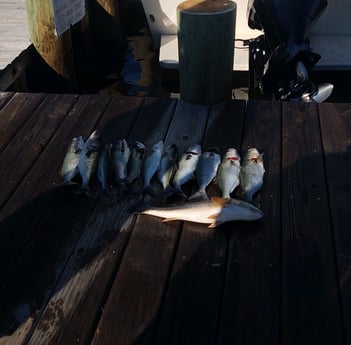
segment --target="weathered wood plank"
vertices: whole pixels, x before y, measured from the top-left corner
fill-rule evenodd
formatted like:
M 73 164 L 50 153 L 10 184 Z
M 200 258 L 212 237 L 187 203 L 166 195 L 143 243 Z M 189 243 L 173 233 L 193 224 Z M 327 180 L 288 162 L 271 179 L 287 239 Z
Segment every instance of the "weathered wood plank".
M 11 92 L 0 92 L 0 110 L 4 107 L 9 100 L 13 97 L 15 93 Z
M 351 104 L 325 104 L 319 104 L 321 128 L 324 154 L 325 156 L 326 174 L 328 182 L 328 192 L 331 217 L 334 234 L 336 256 L 338 273 L 338 287 L 342 302 L 343 322 L 346 339 L 346 344 L 351 344 L 351 316 L 349 307 L 351 302 L 351 277 L 350 273 L 351 257 L 351 241 L 350 230 L 351 226 L 350 215 L 351 191 L 351 153 L 350 149 L 351 143 Z
M 12 85 L 12 89 L 16 90 L 16 86 L 14 84 L 19 81 L 21 82 L 25 81 L 26 72 L 29 67 L 31 63 L 35 48 L 31 45 L 17 56 L 13 56 L 13 51 L 18 51 L 18 46 L 17 39 L 20 39 L 20 37 L 16 37 L 11 33 L 12 42 L 4 42 L 3 40 L 1 45 L 0 43 L 0 50 L 2 54 L 0 52 L 0 65 L 1 63 L 1 57 L 3 60 L 7 60 L 8 65 L 1 71 L 0 80 L 0 90 L 8 90 Z M 7 57 L 3 52 L 7 50 L 11 50 Z M 27 90 L 27 86 L 20 89 L 23 90 Z
M 31 233 L 40 221 L 52 198 L 55 193 L 54 187 L 60 182 L 59 170 L 67 150 L 67 146 L 74 136 L 81 135 L 87 136 L 92 129 L 102 111 L 101 108 L 103 104 L 98 96 L 81 96 L 70 112 L 67 116 L 63 124 L 57 131 L 49 144 L 41 154 L 29 172 L 1 211 L 0 216 L 2 227 L 0 244 L 1 248 L 0 255 L 0 282 L 3 280 L 11 263 L 19 254 Z M 59 102 L 53 107 L 60 106 Z M 102 98 L 106 101 L 110 98 Z
M 75 103 L 76 99 L 73 95 L 48 95 L 35 111 L 29 119 L 12 140 L 10 145 L 5 148 L 1 154 L 0 189 L 0 208 L 2 208 L 15 189 L 20 181 L 22 180 L 33 164 L 35 160 L 41 153 L 63 121 L 67 113 Z
M 22 344 L 27 340 L 49 296 L 50 292 L 54 287 L 81 232 L 85 225 L 95 202 L 75 197 L 63 189 L 53 189 L 53 181 L 57 180 L 59 168 L 71 138 L 78 135 L 88 136 L 95 127 L 110 98 L 103 98 L 96 96 L 81 96 L 50 144 L 42 154 L 31 173 L 27 175 L 32 184 L 25 184 L 19 188 L 21 197 L 28 201 L 19 208 L 15 209 L 13 213 L 1 223 L 2 232 L 1 243 L 2 248 L 1 257 L 1 274 L 4 275 L 11 268 L 11 260 L 16 263 L 12 271 L 1 288 L 0 293 L 1 297 L 0 326 L 2 337 L 0 343 L 9 341 L 13 344 Z M 61 159 L 52 159 L 54 152 Z M 18 256 L 25 245 L 26 247 L 17 261 Z M 44 172 L 43 176 L 38 175 L 38 170 Z
M 340 307 L 338 298 L 334 255 L 331 240 L 331 221 L 329 217 L 325 175 L 323 163 L 317 104 L 307 103 L 283 103 L 282 124 L 283 141 L 282 146 L 282 259 L 282 340 L 284 344 L 342 344 L 343 340 L 340 316 Z
M 205 225 L 186 223 L 184 225 L 174 263 L 172 273 L 159 324 L 156 344 L 215 344 L 222 293 L 222 285 L 225 273 L 228 239 L 228 233 L 225 226 L 215 230 L 210 229 Z M 223 152 L 229 147 L 239 147 L 245 110 L 245 102 L 234 102 L 223 108 L 223 104 L 212 108 L 209 115 L 209 119 L 203 140 L 201 140 L 203 151 L 210 147 L 216 147 Z
M 45 96 L 45 94 L 16 93 L 7 103 L 4 107 L 0 107 L 1 110 L 0 115 L 0 151 L 4 151 L 4 150 L 9 143 L 17 134 L 23 125 L 27 122 L 43 100 Z
M 258 222 L 233 224 L 231 228 L 226 277 L 225 281 L 219 332 L 219 344 L 254 344 L 258 343 L 271 344 L 279 344 L 280 262 L 280 196 L 281 112 L 280 103 L 250 101 L 248 105 L 241 149 L 241 157 L 245 154 L 248 147 L 256 147 L 260 152 L 264 152 L 264 165 L 266 170 L 264 178 L 264 186 L 255 198 L 255 202 L 264 211 L 264 218 Z
M 97 204 L 71 257 L 60 280 L 56 286 L 42 317 L 34 332 L 29 344 L 63 344 L 72 343 L 78 340 L 83 343 L 89 342 L 101 312 L 101 308 L 104 304 L 113 278 L 125 249 L 135 217 L 126 211 L 141 197 L 130 196 L 106 205 L 106 201 L 100 199 Z M 174 101 L 168 100 L 147 99 L 144 103 L 142 110 L 130 132 L 125 124 L 127 112 L 123 112 L 119 122 L 116 117 L 105 123 L 103 127 L 111 129 L 112 123 L 116 126 L 116 133 L 131 140 L 137 134 L 139 140 L 146 142 L 154 142 L 168 128 L 168 124 L 173 113 Z M 140 125 L 148 122 L 159 124 L 153 130 L 147 131 L 140 129 Z M 52 311 L 58 304 L 60 317 L 51 318 Z M 118 114 L 121 110 L 116 106 L 110 110 Z M 126 128 L 124 134 L 118 127 Z M 136 119 L 134 114 L 131 120 Z
M 153 217 L 139 216 L 134 229 L 117 275 L 93 340 L 94 345 L 106 343 L 135 344 L 133 343 L 153 344 L 156 327 L 161 304 L 169 276 L 169 271 L 173 261 L 174 253 L 179 237 L 180 222 L 169 224 L 161 223 L 159 219 Z M 181 151 L 194 142 L 200 142 L 207 119 L 208 113 L 208 107 L 201 107 L 188 104 L 180 100 L 176 109 L 165 140 L 165 144 L 176 143 Z M 122 314 L 120 310 L 130 310 Z

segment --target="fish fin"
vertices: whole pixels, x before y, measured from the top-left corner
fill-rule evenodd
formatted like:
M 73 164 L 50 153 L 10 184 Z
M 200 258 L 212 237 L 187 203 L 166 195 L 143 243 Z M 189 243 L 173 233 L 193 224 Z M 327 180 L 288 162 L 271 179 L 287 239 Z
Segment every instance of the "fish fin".
M 142 200 L 140 201 L 139 201 L 127 209 L 127 213 L 132 214 L 141 214 L 150 207 L 150 205 L 149 203 Z
M 163 194 L 163 198 L 166 199 L 172 195 L 173 195 L 174 191 L 172 187 L 171 186 L 167 186 L 164 190 Z
M 224 198 L 216 197 L 212 197 L 211 200 L 214 204 L 224 207 L 228 202 L 228 200 Z
M 168 188 L 164 191 L 167 192 L 167 197 L 171 197 L 169 196 L 174 195 L 184 198 L 185 200 L 187 197 L 186 195 L 181 188 L 177 187 L 173 187 L 175 186 Z
M 152 197 L 156 196 L 155 195 L 155 193 L 152 187 L 151 186 L 147 186 L 149 187 L 144 188 L 143 193 L 144 191 L 144 194 L 150 195 Z
M 192 200 L 197 199 L 207 200 L 209 199 L 206 193 L 206 191 L 201 190 L 199 191 L 198 191 L 192 194 L 188 199 L 188 200 Z
M 223 224 L 223 222 L 218 220 L 217 215 L 215 215 L 216 220 L 207 227 L 211 229 L 212 229 L 216 228 L 222 224 Z M 211 218 L 213 216 L 212 214 Z
M 76 185 L 79 183 L 69 180 L 71 181 L 63 181 L 57 186 L 61 187 L 66 186 Z
M 179 220 L 178 218 L 165 218 L 161 221 L 163 222 L 167 222 Z
M 239 185 L 237 189 L 236 190 L 236 194 L 239 196 L 243 196 L 245 192 L 244 191 L 242 187 L 242 186 Z

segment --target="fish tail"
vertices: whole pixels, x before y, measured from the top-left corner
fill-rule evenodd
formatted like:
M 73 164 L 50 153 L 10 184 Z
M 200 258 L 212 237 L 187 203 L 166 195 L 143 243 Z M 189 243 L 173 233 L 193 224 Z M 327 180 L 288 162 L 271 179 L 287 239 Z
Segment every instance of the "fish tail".
M 173 186 L 172 189 L 172 193 L 175 195 L 182 197 L 186 199 L 187 197 L 186 195 L 181 188 L 177 186 Z
M 148 186 L 143 189 L 144 194 L 150 195 L 152 197 L 156 196 L 155 195 L 155 193 L 152 187 L 150 186 Z
M 65 180 L 61 182 L 58 186 L 60 187 L 73 185 L 77 185 L 79 183 L 75 182 L 74 182 L 70 180 Z
M 207 200 L 209 199 L 207 194 L 205 190 L 200 190 L 196 192 L 191 195 L 188 199 L 188 200 L 192 200 L 197 199 Z
M 149 203 L 148 203 L 143 200 L 141 200 L 127 209 L 127 213 L 132 214 L 140 214 L 144 211 L 150 206 Z
M 170 186 L 168 186 L 164 189 L 163 194 L 163 199 L 167 199 L 173 195 L 174 193 L 174 189 Z
M 251 194 L 247 193 L 243 196 L 244 201 L 251 203 L 253 202 L 253 195 L 250 193 Z

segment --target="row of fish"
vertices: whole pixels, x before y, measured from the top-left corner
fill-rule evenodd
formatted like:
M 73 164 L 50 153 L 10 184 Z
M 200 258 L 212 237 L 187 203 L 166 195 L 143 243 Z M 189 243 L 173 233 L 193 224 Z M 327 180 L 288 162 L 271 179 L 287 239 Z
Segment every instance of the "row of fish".
M 129 185 L 136 180 L 141 180 L 142 191 L 150 195 L 155 195 L 151 182 L 155 175 L 162 186 L 164 200 L 173 195 L 180 195 L 193 202 L 187 202 L 177 206 L 171 205 L 162 208 L 150 207 L 139 212 L 165 218 L 164 221 L 179 219 L 209 224 L 209 227 L 215 227 L 227 221 L 234 220 L 253 220 L 261 218 L 263 214 L 261 210 L 251 204 L 253 196 L 262 186 L 264 173 L 263 156 L 256 148 L 249 148 L 241 163 L 241 158 L 235 148 L 228 148 L 222 158 L 218 149 L 212 148 L 203 153 L 199 144 L 189 146 L 180 156 L 177 146 L 173 144 L 166 146 L 161 139 L 147 150 L 144 144 L 139 141 L 129 144 L 124 138 L 101 146 L 99 137 L 95 130 L 90 136 L 85 143 L 82 137 L 73 138 L 65 157 L 61 169 L 62 185 L 76 183 L 76 177 L 80 176 L 82 190 L 89 191 L 92 178 L 96 175 L 100 183 L 102 191 L 109 193 L 112 179 L 120 191 L 126 191 Z M 206 189 L 215 180 L 221 192 L 221 198 L 208 198 Z M 196 181 L 196 191 L 187 197 L 182 188 L 186 183 L 192 179 Z M 232 199 L 231 195 L 238 186 L 240 186 L 241 196 L 247 201 Z
M 243 198 L 251 202 L 254 194 L 262 187 L 264 174 L 263 155 L 255 148 L 250 148 L 244 158 L 242 164 L 240 156 L 235 148 L 228 148 L 222 159 L 218 149 L 212 148 L 202 153 L 201 146 L 196 144 L 187 148 L 180 157 L 176 144 L 165 146 L 162 140 L 154 144 L 147 153 L 144 143 L 136 141 L 130 146 L 124 138 L 112 143 L 108 143 L 101 147 L 98 135 L 95 130 L 90 136 L 85 143 L 82 137 L 73 138 L 63 162 L 61 170 L 62 184 L 71 184 L 76 176 L 80 175 L 82 182 L 81 186 L 83 190 L 88 190 L 91 179 L 96 174 L 103 191 L 108 191 L 110 184 L 111 174 L 115 184 L 122 190 L 126 190 L 127 185 L 141 177 L 144 192 L 151 195 L 155 195 L 151 185 L 152 180 L 156 175 L 163 188 L 165 198 L 175 194 L 186 196 L 181 187 L 195 177 L 198 189 L 187 199 L 207 199 L 206 189 L 211 182 L 215 180 L 222 194 L 222 198 L 228 199 L 233 192 L 239 185 Z

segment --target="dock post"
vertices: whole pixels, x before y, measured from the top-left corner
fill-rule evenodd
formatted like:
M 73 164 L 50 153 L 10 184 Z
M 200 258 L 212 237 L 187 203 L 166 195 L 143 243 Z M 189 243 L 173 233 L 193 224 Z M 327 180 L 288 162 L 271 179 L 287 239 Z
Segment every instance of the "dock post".
M 187 0 L 177 6 L 178 32 L 179 72 L 181 98 L 192 103 L 199 104 L 211 104 L 227 100 L 231 98 L 232 90 L 232 77 L 234 53 L 234 47 L 236 12 L 236 3 L 229 0 Z
M 76 80 L 76 73 L 74 64 L 71 33 L 70 29 L 59 37 L 55 33 L 55 26 L 53 10 L 51 1 L 45 0 L 26 0 L 30 38 L 34 46 L 40 55 L 48 65 L 60 75 L 66 78 Z

